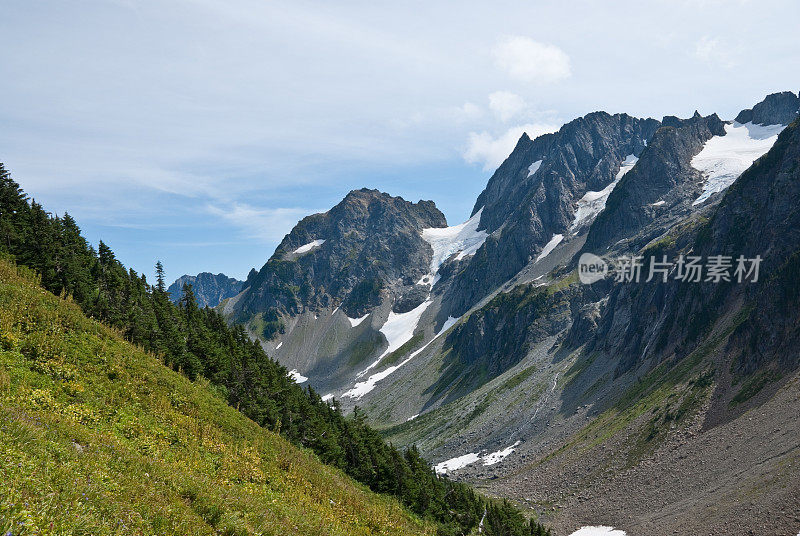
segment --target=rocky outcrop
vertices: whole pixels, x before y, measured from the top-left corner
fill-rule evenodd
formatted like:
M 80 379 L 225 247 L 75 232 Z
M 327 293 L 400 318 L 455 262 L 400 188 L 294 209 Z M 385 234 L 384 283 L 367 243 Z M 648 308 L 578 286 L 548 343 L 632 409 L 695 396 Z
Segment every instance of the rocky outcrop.
M 222 274 L 213 274 L 204 272 L 195 276 L 185 275 L 179 278 L 169 286 L 168 291 L 171 301 L 177 304 L 183 293 L 183 287 L 187 284 L 191 285 L 199 307 L 215 307 L 228 298 L 235 296 L 242 290 L 244 282 L 235 279 Z
M 585 251 L 601 253 L 618 241 L 635 235 L 659 215 L 651 206 L 666 196 L 671 196 L 669 204 L 673 211 L 682 209 L 689 211 L 691 203 L 701 193 L 702 173 L 690 165 L 692 158 L 701 151 L 705 142 L 715 135 L 725 136 L 724 122 L 715 114 L 703 118 L 697 112 L 692 118 L 683 120 L 671 116 L 663 118 L 663 125 L 654 135 L 647 148 L 643 150 L 637 163 L 620 181 L 610 194 L 604 211 L 600 213 L 592 225 L 584 247 Z
M 350 318 L 361 317 L 380 303 L 387 292 L 412 287 L 429 269 L 432 253 L 431 246 L 420 236 L 423 228 L 447 226 L 445 218 L 432 201 L 409 202 L 375 190 L 362 189 L 350 192 L 341 202 L 327 212 L 306 217 L 284 238 L 273 255 L 258 273 L 248 278 L 249 288 L 237 302 L 234 311 L 234 318 L 246 320 L 255 314 L 271 311 L 280 315 L 293 315 L 308 310 L 340 306 Z
M 771 125 L 780 124 L 787 125 L 795 119 L 800 111 L 800 97 L 791 92 L 782 92 L 768 95 L 764 100 L 756 105 L 751 109 L 742 110 L 735 119 L 738 123 L 746 123 L 750 122 L 760 125 Z
M 705 259 L 719 254 L 732 259 L 731 281 L 682 282 L 672 278 L 666 283 L 620 283 L 613 288 L 589 348 L 619 357 L 617 376 L 652 359 L 673 355 L 679 359 L 695 350 L 720 319 L 727 318 L 734 331 L 728 344 L 730 352 L 738 355 L 731 368 L 740 375 L 750 374 L 770 363 L 781 370 L 795 369 L 800 363 L 798 324 L 800 326 L 800 285 L 800 210 L 796 201 L 800 198 L 800 125 L 796 122 L 781 133 L 774 147 L 741 176 L 727 192 L 709 220 L 695 219 L 693 225 L 687 224 L 643 251 L 645 259 L 666 255 L 671 259 L 682 253 L 695 255 Z M 749 259 L 761 256 L 758 281 L 737 281 L 733 274 L 738 256 Z
M 557 133 L 541 136 L 534 140 L 524 135 L 508 158 L 497 170 L 475 203 L 473 215 L 483 208 L 479 228 L 491 233 L 483 246 L 464 268 L 460 267 L 454 278 L 448 299 L 453 315 L 461 314 L 489 292 L 509 279 L 533 259 L 556 234 L 567 234 L 575 217 L 576 201 L 587 192 L 602 190 L 614 180 L 627 155 L 640 155 L 660 123 L 656 120 L 634 118 L 624 114 L 610 115 L 604 112 L 595 112 L 566 124 Z

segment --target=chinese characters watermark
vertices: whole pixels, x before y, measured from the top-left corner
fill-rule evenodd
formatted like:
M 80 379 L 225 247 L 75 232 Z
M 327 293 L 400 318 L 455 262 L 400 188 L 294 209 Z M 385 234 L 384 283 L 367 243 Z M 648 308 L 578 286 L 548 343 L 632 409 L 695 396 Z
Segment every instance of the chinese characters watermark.
M 603 258 L 589 253 L 583 253 L 578 262 L 578 273 L 580 281 L 585 284 L 591 284 L 611 274 L 616 282 L 629 283 L 660 281 L 665 283 L 671 279 L 677 281 L 695 283 L 708 282 L 712 283 L 729 282 L 757 282 L 762 259 L 760 255 L 750 258 L 743 256 L 712 255 L 704 257 L 682 254 L 671 260 L 665 255 L 648 257 L 637 255 L 622 256 L 610 263 Z

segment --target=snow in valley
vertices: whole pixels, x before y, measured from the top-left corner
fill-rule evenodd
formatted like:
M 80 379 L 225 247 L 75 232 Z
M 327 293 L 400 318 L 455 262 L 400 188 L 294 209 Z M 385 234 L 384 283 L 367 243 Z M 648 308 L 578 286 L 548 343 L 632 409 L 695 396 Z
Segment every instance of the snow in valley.
M 457 470 L 480 460 L 481 456 L 477 453 L 469 453 L 464 455 L 447 460 L 436 465 L 434 468 L 437 474 L 445 474 L 448 472 Z
M 483 462 L 484 466 L 488 466 L 493 465 L 500 462 L 508 456 L 513 453 L 515 449 L 520 443 L 519 440 L 512 445 L 501 450 L 491 453 L 487 455 L 483 458 Z
M 734 122 L 725 126 L 726 135 L 722 136 L 715 136 L 708 140 L 701 151 L 692 159 L 691 164 L 694 168 L 702 172 L 706 178 L 702 194 L 694 201 L 693 205 L 697 205 L 706 201 L 710 196 L 727 188 L 757 159 L 767 152 L 774 145 L 778 135 L 786 126 L 778 125 L 761 126 L 750 123 L 744 124 Z
M 585 526 L 569 535 L 572 536 L 626 536 L 626 532 L 606 526 Z
M 629 154 L 623 161 L 614 181 L 600 191 L 588 191 L 577 203 L 577 208 L 574 220 L 569 230 L 573 232 L 586 224 L 591 223 L 594 219 L 605 207 L 608 197 L 623 176 L 631 169 L 632 169 L 638 160 L 633 154 Z
M 434 466 L 434 469 L 437 474 L 445 474 L 449 472 L 457 470 L 482 460 L 484 466 L 488 466 L 496 464 L 500 462 L 514 452 L 515 448 L 521 443 L 517 440 L 513 445 L 497 451 L 483 455 L 479 453 L 470 453 L 449 459 Z
M 297 370 L 291 370 L 288 374 L 297 384 L 305 382 L 309 379 L 308 378 L 299 373 Z
M 341 396 L 359 399 L 373 390 L 378 382 L 384 379 L 406 364 L 423 351 L 441 335 L 461 318 L 449 317 L 435 336 L 421 348 L 413 352 L 402 362 L 370 376 L 365 381 L 359 382 Z M 403 318 L 403 329 L 400 329 L 401 325 L 396 319 L 391 331 L 395 343 L 390 342 L 390 347 L 398 348 L 411 339 L 418 323 L 420 316 L 431 302 L 427 300 L 417 308 L 407 313 L 394 316 Z M 383 358 L 394 350 L 387 349 L 379 358 L 366 369 L 360 373 L 357 377 L 363 376 L 367 371 L 378 365 Z M 415 314 L 413 326 L 410 321 L 411 317 L 405 316 Z M 380 331 L 387 335 L 385 330 L 388 320 Z M 414 312 L 421 308 L 423 309 L 418 313 Z M 390 313 L 391 320 L 394 313 Z
M 293 253 L 298 254 L 303 254 L 308 252 L 317 247 L 321 246 L 325 241 L 325 239 L 318 239 L 311 242 L 301 246 L 296 249 Z

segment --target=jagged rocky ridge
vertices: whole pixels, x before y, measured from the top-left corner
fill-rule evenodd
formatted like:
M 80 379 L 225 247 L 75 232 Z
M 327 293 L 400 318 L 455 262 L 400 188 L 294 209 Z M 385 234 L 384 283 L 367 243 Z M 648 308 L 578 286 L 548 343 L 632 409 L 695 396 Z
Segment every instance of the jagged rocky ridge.
M 214 308 L 223 301 L 240 293 L 245 282 L 234 279 L 223 274 L 212 274 L 205 271 L 195 276 L 185 275 L 180 277 L 169 286 L 167 290 L 171 300 L 174 304 L 179 302 L 183 294 L 184 285 L 191 285 L 196 299 L 199 306 Z
M 290 368 L 297 368 L 317 389 L 358 406 L 398 444 L 414 443 L 437 462 L 472 453 L 471 462 L 450 475 L 489 485 L 494 493 L 534 501 L 563 497 L 577 514 L 595 515 L 602 503 L 616 519 L 625 519 L 618 507 L 590 493 L 607 463 L 616 468 L 639 463 L 682 430 L 701 434 L 700 422 L 724 437 L 744 412 L 765 402 L 797 373 L 797 272 L 797 126 L 785 130 L 773 150 L 739 178 L 741 163 L 766 152 L 781 128 L 797 116 L 796 94 L 773 94 L 732 121 L 723 121 L 716 114 L 658 120 L 594 113 L 566 125 L 557 133 L 531 140 L 525 135 L 489 182 L 464 228 L 473 233 L 462 243 L 436 244 L 423 229 L 444 229 L 444 219 L 428 219 L 406 227 L 413 254 L 402 260 L 392 254 L 386 271 L 353 270 L 342 287 L 317 275 L 329 238 L 318 231 L 302 233 L 303 223 L 285 239 L 275 256 L 294 268 L 284 281 L 310 282 L 312 299 L 273 300 L 276 322 L 283 324 L 264 345 Z M 582 251 L 607 255 L 763 254 L 762 282 L 751 286 L 655 284 L 622 285 L 607 279 L 589 286 L 578 284 L 574 269 Z M 265 303 L 247 291 L 232 300 L 231 318 L 246 310 L 245 319 L 263 313 Z M 392 348 L 389 325 L 417 308 L 403 327 L 407 336 Z M 720 159 L 717 167 L 728 174 L 716 189 L 709 189 L 718 169 L 698 164 L 699 157 Z M 560 510 L 552 518 L 566 530 L 577 520 Z M 606 426 L 605 439 L 588 441 L 595 422 Z M 719 148 L 721 141 L 737 154 L 733 167 Z M 355 288 L 364 288 L 373 299 L 350 301 Z M 359 287 L 369 271 L 385 283 Z M 526 483 L 532 460 L 536 469 L 536 487 Z M 669 403 L 651 404 L 654 393 L 664 392 Z M 362 231 L 367 242 L 382 227 Z M 275 279 L 278 265 L 261 272 Z M 619 489 L 640 484 L 631 476 Z M 719 516 L 702 521 L 718 528 Z M 237 303 L 248 298 L 251 310 Z
M 507 281 L 532 260 L 555 235 L 568 235 L 576 215 L 576 201 L 589 191 L 600 191 L 612 183 L 628 154 L 638 157 L 660 125 L 657 120 L 633 118 L 625 114 L 610 115 L 604 112 L 595 112 L 566 124 L 557 133 L 544 135 L 532 140 L 524 134 L 512 153 L 493 175 L 475 203 L 473 215 L 482 209 L 479 228 L 491 233 L 485 244 L 453 278 L 452 288 L 447 301 L 454 317 L 462 314 L 490 291 Z
M 413 203 L 374 190 L 362 189 L 348 194 L 342 202 L 327 212 L 306 217 L 285 237 L 265 266 L 248 280 L 248 290 L 238 301 L 234 309 L 239 317 L 274 309 L 279 314 L 295 314 L 305 311 L 341 305 L 346 314 L 358 318 L 380 302 L 381 295 L 394 286 L 411 287 L 426 272 L 431 256 L 430 248 L 420 235 L 423 228 L 446 226 L 445 217 L 430 200 Z

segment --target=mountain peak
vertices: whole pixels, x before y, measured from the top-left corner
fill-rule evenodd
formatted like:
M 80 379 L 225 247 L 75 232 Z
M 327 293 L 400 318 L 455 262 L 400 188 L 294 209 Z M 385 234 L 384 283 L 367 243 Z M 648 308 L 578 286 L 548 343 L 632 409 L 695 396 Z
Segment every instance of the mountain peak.
M 190 275 L 184 275 L 179 278 L 169 286 L 168 291 L 171 300 L 176 303 L 182 298 L 184 284 L 191 284 L 198 304 L 202 307 L 208 306 L 212 308 L 217 306 L 221 301 L 234 296 L 240 292 L 243 286 L 243 282 L 230 277 L 222 273 L 217 274 L 213 274 L 209 272 L 202 272 L 194 276 Z
M 797 117 L 800 110 L 800 96 L 797 95 L 790 91 L 768 94 L 764 99 L 750 109 L 744 109 L 736 116 L 735 121 L 742 123 L 752 123 L 760 125 L 772 125 L 779 124 L 788 125 Z

